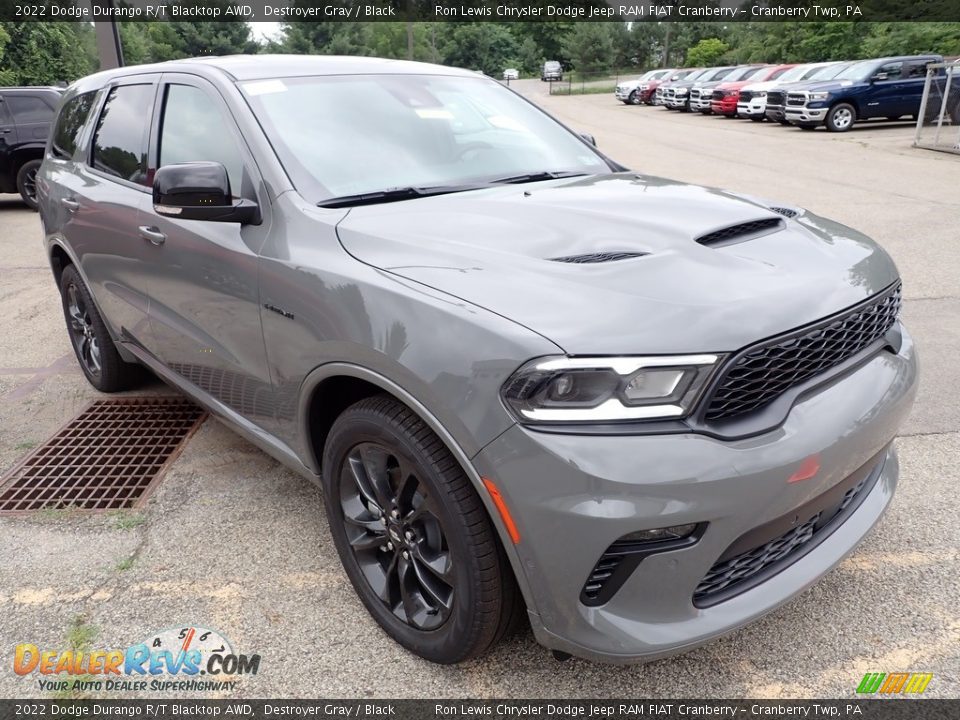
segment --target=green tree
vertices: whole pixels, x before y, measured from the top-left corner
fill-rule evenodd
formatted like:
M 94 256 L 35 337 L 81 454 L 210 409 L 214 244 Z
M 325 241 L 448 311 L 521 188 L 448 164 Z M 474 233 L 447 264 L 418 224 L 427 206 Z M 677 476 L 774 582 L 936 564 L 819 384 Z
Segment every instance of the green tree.
M 708 38 L 701 40 L 695 45 L 687 50 L 686 59 L 687 66 L 692 67 L 709 67 L 717 65 L 726 52 L 731 48 L 723 41 L 718 38 Z
M 590 73 L 609 69 L 613 66 L 615 58 L 613 35 L 613 30 L 610 23 L 600 22 L 582 22 L 577 24 L 573 32 L 568 35 L 564 42 L 564 51 L 571 61 L 574 68 L 581 73 Z
M 15 76 L 12 70 L 6 67 L 6 65 L 3 61 L 5 48 L 10 39 L 9 35 L 4 27 L 0 24 L 0 86 L 7 86 L 16 84 Z
M 498 77 L 505 67 L 516 61 L 519 51 L 518 43 L 514 35 L 503 24 L 485 23 L 452 23 L 446 25 L 446 36 L 444 40 L 443 55 L 445 64 L 470 69 L 480 70 L 489 75 Z
M 872 23 L 869 34 L 862 43 L 862 51 L 865 56 L 875 56 L 928 53 L 933 52 L 951 56 L 960 54 L 960 23 L 935 22 L 931 23 L 917 22 L 899 22 L 897 23 Z
M 48 85 L 63 82 L 71 82 L 97 69 L 90 51 L 92 30 L 89 24 L 60 22 L 1 22 L 0 27 L 7 38 L 0 55 L 0 64 L 5 84 L 24 85 Z

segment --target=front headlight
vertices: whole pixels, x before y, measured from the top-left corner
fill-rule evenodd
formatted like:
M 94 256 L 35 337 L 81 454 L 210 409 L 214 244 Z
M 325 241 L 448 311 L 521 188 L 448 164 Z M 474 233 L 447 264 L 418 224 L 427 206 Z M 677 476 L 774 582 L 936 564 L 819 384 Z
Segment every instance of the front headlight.
M 812 101 L 823 101 L 828 99 L 831 93 L 827 92 L 815 92 L 808 95 L 808 99 Z
M 514 373 L 503 386 L 501 397 L 522 423 L 593 423 L 680 418 L 689 414 L 720 358 L 712 354 L 697 355 L 630 357 L 567 357 L 541 358 L 527 363 Z

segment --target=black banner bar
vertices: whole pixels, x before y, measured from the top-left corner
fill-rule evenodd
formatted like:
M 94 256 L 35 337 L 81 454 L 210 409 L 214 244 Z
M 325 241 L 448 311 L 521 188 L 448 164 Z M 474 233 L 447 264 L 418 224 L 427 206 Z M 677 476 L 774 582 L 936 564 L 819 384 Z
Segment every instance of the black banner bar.
M 535 700 L 189 700 L 178 699 L 53 701 L 47 700 L 0 700 L 0 718 L 23 720 L 42 718 L 96 718 L 106 720 L 125 720 L 129 718 L 148 718 L 158 720 L 192 720 L 198 718 L 222 718 L 244 720 L 283 720 L 298 718 L 366 720 L 498 719 L 523 720 L 539 718 L 546 720 L 694 720 L 798 718 L 804 720 L 839 718 L 864 720 L 953 720 L 960 716 L 960 700 L 932 700 L 892 697 L 888 699 L 812 700 Z
M 126 22 L 133 21 L 189 22 L 198 21 L 366 22 L 397 21 L 499 22 L 614 21 L 647 22 L 757 22 L 960 21 L 960 0 L 659 0 L 652 2 L 620 2 L 616 0 L 344 0 L 329 2 L 318 0 L 119 0 L 109 3 L 92 0 L 0 0 L 0 21 Z

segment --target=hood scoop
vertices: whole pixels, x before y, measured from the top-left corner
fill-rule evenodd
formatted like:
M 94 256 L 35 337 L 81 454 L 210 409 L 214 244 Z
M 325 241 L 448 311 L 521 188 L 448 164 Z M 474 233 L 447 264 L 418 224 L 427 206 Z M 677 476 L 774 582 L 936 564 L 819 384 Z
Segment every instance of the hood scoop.
M 737 224 L 708 233 L 697 238 L 696 242 L 702 245 L 712 247 L 720 247 L 743 242 L 778 231 L 784 227 L 784 221 L 779 218 L 766 218 Z
M 589 253 L 549 258 L 550 261 L 577 264 L 593 264 L 618 261 L 642 257 L 650 253 L 640 252 L 594 252 Z
M 771 207 L 770 210 L 784 216 L 788 218 L 794 218 L 799 214 L 798 211 L 792 208 L 780 207 Z

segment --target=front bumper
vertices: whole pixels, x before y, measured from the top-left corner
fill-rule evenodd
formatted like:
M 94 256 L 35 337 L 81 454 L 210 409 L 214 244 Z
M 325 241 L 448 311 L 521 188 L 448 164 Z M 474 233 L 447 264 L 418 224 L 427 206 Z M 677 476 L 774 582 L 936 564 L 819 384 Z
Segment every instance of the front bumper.
M 785 119 L 785 112 L 783 106 L 773 106 L 767 105 L 765 112 L 767 119 L 773 122 L 779 122 Z
M 762 117 L 765 115 L 766 107 L 766 102 L 765 98 L 754 98 L 746 102 L 737 102 L 737 114 L 743 117 L 757 116 Z
M 737 114 L 737 99 L 734 97 L 728 97 L 721 100 L 711 100 L 710 107 L 714 113 L 723 115 L 732 116 Z
M 514 425 L 473 459 L 479 473 L 494 478 L 518 525 L 521 541 L 515 546 L 528 590 L 529 614 L 537 639 L 547 647 L 602 661 L 627 662 L 649 660 L 683 651 L 755 620 L 799 594 L 845 557 L 873 527 L 890 501 L 898 478 L 898 462 L 890 443 L 910 409 L 916 388 L 917 366 L 912 342 L 906 332 L 899 354 L 884 351 L 838 381 L 804 396 L 780 427 L 750 439 L 725 441 L 697 434 L 609 436 L 542 433 Z M 727 548 L 744 534 L 784 516 L 836 487 L 872 458 L 876 458 L 877 479 L 852 514 L 819 545 L 764 582 L 709 607 L 697 607 L 692 598 L 697 587 Z M 706 523 L 704 534 L 693 546 L 649 556 L 642 561 L 607 602 L 596 607 L 581 603 L 581 590 L 601 555 L 615 541 L 630 532 L 689 523 Z M 818 456 L 821 470 L 805 481 L 786 482 L 811 456 Z
M 665 103 L 667 106 L 673 109 L 684 109 L 688 107 L 689 97 L 688 93 L 683 95 L 674 95 L 666 98 Z
M 819 124 L 823 122 L 828 112 L 828 108 L 809 108 L 805 106 L 786 106 L 784 110 L 785 118 L 788 122 L 795 124 L 802 124 L 806 123 L 813 124 Z
M 690 106 L 691 110 L 695 111 L 706 112 L 711 110 L 711 97 L 709 96 L 691 97 Z
M 615 95 L 616 99 L 621 101 L 625 101 L 629 99 L 631 93 L 638 89 L 634 87 L 628 88 L 622 88 L 618 87 L 615 91 Z

